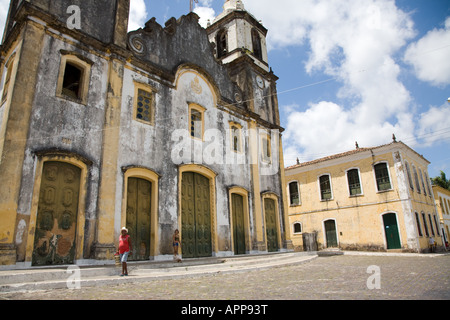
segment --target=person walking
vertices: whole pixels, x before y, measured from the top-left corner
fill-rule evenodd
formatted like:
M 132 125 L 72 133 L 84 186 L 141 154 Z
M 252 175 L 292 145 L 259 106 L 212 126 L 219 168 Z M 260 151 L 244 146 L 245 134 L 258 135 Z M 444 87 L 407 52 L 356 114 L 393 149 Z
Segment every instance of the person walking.
M 118 252 L 120 256 L 120 260 L 122 264 L 122 271 L 121 276 L 128 276 L 127 263 L 127 259 L 129 254 L 132 250 L 130 235 L 128 235 L 128 229 L 124 227 L 121 230 L 121 234 L 119 238 L 119 247 Z
M 180 242 L 180 238 L 179 231 L 180 230 L 176 229 L 173 236 L 173 241 L 174 257 L 174 261 L 181 262 L 181 260 L 178 256 L 178 250 L 181 245 Z

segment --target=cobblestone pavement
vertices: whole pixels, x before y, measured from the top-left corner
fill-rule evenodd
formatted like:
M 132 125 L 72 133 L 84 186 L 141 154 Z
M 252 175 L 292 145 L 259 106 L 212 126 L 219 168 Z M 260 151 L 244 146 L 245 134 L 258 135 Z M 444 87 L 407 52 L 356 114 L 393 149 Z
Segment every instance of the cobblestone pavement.
M 130 300 L 276 300 L 331 299 L 419 299 L 446 300 L 450 299 L 450 255 L 435 257 L 361 256 L 341 255 L 343 256 L 320 257 L 304 264 L 274 268 L 266 270 L 229 274 L 220 274 L 172 280 L 153 280 L 148 282 L 110 286 L 88 287 L 75 290 L 66 289 L 20 293 L 0 293 L 0 299 L 28 300 L 84 300 L 88 299 L 105 300 L 125 299 Z M 377 285 L 379 280 L 379 289 L 368 289 L 368 278 L 370 284 Z M 369 266 L 376 266 L 373 270 Z

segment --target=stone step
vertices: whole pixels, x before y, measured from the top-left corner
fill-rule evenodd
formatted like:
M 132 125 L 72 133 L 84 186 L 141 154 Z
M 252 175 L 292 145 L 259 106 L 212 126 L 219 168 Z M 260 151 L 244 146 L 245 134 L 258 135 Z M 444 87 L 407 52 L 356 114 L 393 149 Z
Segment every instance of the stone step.
M 213 262 L 206 264 L 198 264 L 199 261 L 189 261 L 177 264 L 171 263 L 171 267 L 161 267 L 169 263 L 153 263 L 159 267 L 148 267 L 148 264 L 139 263 L 128 266 L 129 276 L 119 277 L 120 268 L 109 267 L 99 268 L 80 268 L 81 276 L 78 283 L 81 287 L 87 287 L 103 285 L 108 285 L 169 279 L 219 273 L 229 273 L 242 272 L 250 270 L 261 270 L 281 266 L 293 265 L 309 261 L 318 256 L 307 253 L 284 253 L 273 255 L 264 255 L 249 257 L 218 259 L 207 259 L 202 262 Z M 0 277 L 0 292 L 30 291 L 39 290 L 64 289 L 77 284 L 72 281 L 72 273 L 68 273 L 67 269 L 47 270 L 27 270 L 14 274 L 10 273 L 10 279 L 6 279 L 4 273 Z

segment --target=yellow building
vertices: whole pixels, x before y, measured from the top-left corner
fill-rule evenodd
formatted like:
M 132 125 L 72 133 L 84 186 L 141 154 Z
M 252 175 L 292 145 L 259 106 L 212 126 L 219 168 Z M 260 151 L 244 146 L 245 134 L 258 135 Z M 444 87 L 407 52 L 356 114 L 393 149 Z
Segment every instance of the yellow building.
M 297 250 L 304 250 L 304 239 L 310 239 L 312 234 L 316 236 L 318 249 L 337 248 L 348 250 L 382 251 L 393 250 L 412 252 L 429 252 L 430 237 L 434 239 L 438 248 L 442 248 L 441 232 L 438 227 L 439 224 L 427 171 L 429 161 L 401 142 L 396 142 L 395 137 L 392 143 L 372 148 L 357 148 L 351 151 L 299 164 L 286 168 L 286 185 L 288 197 L 289 217 L 293 244 Z
M 439 186 L 433 185 L 432 188 L 435 200 L 437 211 L 439 215 L 441 226 L 441 232 L 443 236 L 445 242 L 449 242 L 450 230 L 450 191 Z

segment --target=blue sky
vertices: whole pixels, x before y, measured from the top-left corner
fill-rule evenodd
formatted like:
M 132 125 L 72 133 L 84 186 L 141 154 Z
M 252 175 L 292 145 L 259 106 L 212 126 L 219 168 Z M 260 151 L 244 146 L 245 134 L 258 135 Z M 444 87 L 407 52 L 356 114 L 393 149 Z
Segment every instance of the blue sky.
M 360 147 L 368 147 L 391 143 L 392 133 L 430 161 L 429 176 L 436 177 L 442 169 L 450 178 L 450 105 L 447 101 L 450 96 L 450 4 L 447 0 L 243 0 L 245 8 L 268 28 L 269 63 L 278 78 L 278 96 L 282 126 L 287 130 L 282 134 L 286 166 L 294 164 L 297 156 L 301 162 L 353 149 L 357 140 Z M 189 0 L 131 0 L 130 30 L 143 26 L 152 16 L 162 25 L 171 17 L 178 18 L 189 11 Z M 221 13 L 224 0 L 199 0 L 194 12 L 200 14 L 202 24 Z M 0 29 L 4 23 L 5 8 L 9 0 L 0 0 Z

